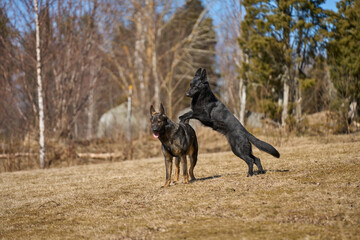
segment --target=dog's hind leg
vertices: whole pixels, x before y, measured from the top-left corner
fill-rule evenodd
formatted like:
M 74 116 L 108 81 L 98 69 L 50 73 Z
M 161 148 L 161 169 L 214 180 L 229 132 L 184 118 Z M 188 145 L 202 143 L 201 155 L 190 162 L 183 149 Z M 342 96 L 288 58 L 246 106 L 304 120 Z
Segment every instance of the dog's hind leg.
M 247 163 L 248 167 L 248 177 L 253 175 L 253 171 L 254 159 L 250 157 L 252 151 L 250 142 L 246 141 L 240 141 L 241 145 L 237 142 L 235 141 L 231 141 L 231 139 L 230 138 L 229 142 L 232 150 L 235 155 L 242 159 Z
M 185 183 L 189 183 L 189 175 L 187 169 L 187 162 L 186 155 L 182 155 L 184 156 L 181 156 L 181 160 L 183 173 L 183 182 Z
M 192 181 L 196 180 L 196 179 L 193 172 L 194 170 L 194 168 L 197 162 L 198 152 L 198 148 L 197 144 L 194 144 L 193 146 L 192 153 L 191 151 L 189 155 L 190 163 L 189 173 L 191 180 Z
M 193 172 L 194 170 L 195 165 L 197 160 L 197 153 L 195 154 L 189 155 L 190 163 L 189 173 L 191 180 L 192 181 L 196 180 L 196 179 Z
M 244 161 L 247 163 L 248 167 L 248 172 L 247 177 L 252 176 L 253 176 L 254 172 L 253 174 L 253 170 L 254 160 L 253 159 L 246 155 L 244 156 L 243 157 Z
M 173 182 L 175 183 L 176 182 L 179 180 L 180 166 L 180 159 L 181 158 L 177 157 L 175 159 L 175 165 L 176 169 L 175 170 L 175 174 Z
M 253 155 L 250 156 L 254 159 L 255 166 L 256 165 L 258 168 L 258 173 L 261 174 L 265 174 L 265 171 L 264 171 L 262 166 L 261 163 L 260 159 L 256 157 Z
M 239 149 L 233 149 L 233 153 L 237 156 L 242 159 L 247 163 L 248 167 L 248 175 L 247 175 L 248 177 L 253 175 L 253 171 L 254 159 L 253 159 L 249 156 L 241 153 L 241 152 L 237 150 Z

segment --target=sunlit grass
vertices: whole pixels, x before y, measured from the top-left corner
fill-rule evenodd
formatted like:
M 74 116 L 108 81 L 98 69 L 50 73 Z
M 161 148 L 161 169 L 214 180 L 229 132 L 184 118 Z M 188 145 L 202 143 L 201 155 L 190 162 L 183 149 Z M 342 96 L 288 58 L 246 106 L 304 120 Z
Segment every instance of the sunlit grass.
M 281 159 L 276 159 L 267 154 L 254 150 L 255 154 L 261 158 L 267 174 L 246 178 L 247 167 L 244 161 L 238 159 L 230 152 L 207 154 L 201 154 L 195 169 L 195 175 L 199 180 L 188 184 L 173 184 L 168 188 L 160 188 L 165 182 L 165 172 L 163 158 L 157 158 L 55 169 L 26 171 L 0 174 L 0 238 L 9 239 L 177 239 L 321 239 L 357 239 L 360 234 L 360 135 L 351 136 L 330 136 L 325 139 L 317 137 L 292 138 L 277 147 L 281 155 Z

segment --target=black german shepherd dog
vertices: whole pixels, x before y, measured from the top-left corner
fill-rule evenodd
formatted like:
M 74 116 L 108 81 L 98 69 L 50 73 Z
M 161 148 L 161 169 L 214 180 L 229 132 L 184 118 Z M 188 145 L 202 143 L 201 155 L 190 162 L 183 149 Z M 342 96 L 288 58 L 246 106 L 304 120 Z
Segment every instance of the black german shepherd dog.
M 176 168 L 174 182 L 179 181 L 179 172 L 180 170 L 179 165 L 181 160 L 183 172 L 183 183 L 189 183 L 189 175 L 190 173 L 191 181 L 195 180 L 193 171 L 197 162 L 198 148 L 197 138 L 194 129 L 186 122 L 181 121 L 179 124 L 172 122 L 166 115 L 162 103 L 160 107 L 160 112 L 156 112 L 153 106 L 150 107 L 150 116 L 151 126 L 154 137 L 159 139 L 162 144 L 162 152 L 165 158 L 166 176 L 164 187 L 168 187 L 171 181 L 172 165 L 172 160 L 174 156 Z M 187 162 L 186 155 L 189 155 L 190 163 L 189 174 L 187 170 Z
M 225 135 L 229 143 L 234 154 L 244 160 L 248 166 L 248 176 L 253 176 L 253 164 L 255 163 L 257 166 L 260 174 L 266 173 L 263 169 L 259 158 L 255 157 L 252 152 L 252 147 L 250 142 L 260 149 L 278 158 L 280 157 L 279 152 L 271 145 L 258 139 L 247 131 L 239 121 L 226 107 L 226 106 L 217 99 L 211 90 L 207 78 L 206 72 L 205 68 L 201 73 L 201 68 L 199 68 L 190 84 L 190 88 L 185 95 L 192 98 L 191 105 L 191 111 L 186 113 L 179 117 L 180 121 L 185 121 L 189 119 L 196 119 L 206 126 L 211 128 Z

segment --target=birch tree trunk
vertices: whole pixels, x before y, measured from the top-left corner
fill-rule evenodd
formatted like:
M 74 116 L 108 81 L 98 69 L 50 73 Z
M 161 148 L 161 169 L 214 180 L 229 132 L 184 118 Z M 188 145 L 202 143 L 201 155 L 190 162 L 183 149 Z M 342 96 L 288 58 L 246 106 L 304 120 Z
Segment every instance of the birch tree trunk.
M 244 125 L 245 112 L 246 102 L 246 89 L 247 87 L 245 83 L 244 85 L 244 81 L 241 77 L 240 82 L 240 86 L 239 90 L 240 98 L 240 110 L 239 119 L 241 123 L 242 124 Z
M 38 106 L 39 112 L 38 110 L 39 118 L 39 143 L 40 147 L 39 152 L 40 168 L 44 168 L 45 166 L 45 140 L 44 133 L 45 129 L 44 118 L 44 108 L 42 91 L 41 66 L 41 62 L 40 41 L 40 32 L 39 23 L 38 4 L 37 0 L 34 0 L 35 15 L 36 31 L 36 48 L 37 70 L 37 82 L 38 102 Z
M 232 3 L 232 7 L 228 13 L 230 25 L 229 28 L 230 34 L 228 37 L 226 34 L 226 38 L 231 37 L 228 41 L 232 46 L 230 47 L 234 49 L 231 60 L 235 62 L 236 69 L 241 69 L 242 62 L 249 60 L 240 47 L 238 41 L 241 37 L 242 12 L 242 0 L 238 0 L 238 4 L 236 0 L 233 0 Z M 244 125 L 245 114 L 246 98 L 246 86 L 245 82 L 243 78 L 237 74 L 234 75 L 238 75 L 232 79 L 236 79 L 236 81 L 229 81 L 230 88 L 228 88 L 228 93 L 233 102 L 235 110 L 234 109 L 235 114 L 239 116 L 239 121 Z M 233 98 L 234 94 L 232 92 L 234 88 L 233 85 L 237 83 L 238 76 L 240 78 L 238 92 L 238 97 L 239 105 L 236 104 L 237 99 Z M 232 62 L 229 64 L 232 65 Z
M 95 104 L 94 99 L 95 91 L 94 87 L 97 81 L 97 74 L 99 73 L 94 73 L 93 67 L 90 71 L 91 73 L 90 75 L 92 79 L 91 80 L 91 87 L 88 100 L 88 115 L 87 134 L 87 139 L 90 140 L 93 136 L 93 123 L 95 108 Z
M 173 80 L 173 68 L 172 68 L 169 74 L 170 75 L 168 88 L 168 109 L 167 114 L 170 119 L 172 119 L 172 105 L 173 107 L 172 103 L 173 97 L 172 99 L 173 95 L 173 88 L 172 84 Z
M 89 141 L 92 137 L 93 133 L 93 125 L 94 107 L 94 100 L 93 102 L 94 96 L 94 89 L 91 89 L 90 92 L 88 102 L 89 106 L 88 115 L 87 134 L 87 138 Z
M 300 122 L 302 116 L 302 112 L 301 101 L 302 101 L 301 90 L 300 83 L 297 78 L 295 81 L 296 81 L 296 121 L 297 123 Z
M 241 76 L 240 82 L 240 86 L 239 90 L 240 96 L 240 111 L 239 115 L 241 124 L 245 125 L 244 124 L 245 115 L 246 99 L 246 85 L 243 78 Z M 241 36 L 241 34 L 240 29 L 242 21 L 242 0 L 239 0 L 239 7 L 240 5 L 239 11 L 240 9 L 238 20 L 240 24 L 240 25 L 237 29 L 237 35 L 239 40 Z M 249 59 L 245 59 L 245 56 L 242 50 L 238 46 L 238 51 L 241 51 L 239 55 L 241 56 L 242 61 L 246 61 Z M 240 67 L 240 63 L 238 67 L 239 69 Z
M 156 39 L 160 37 L 160 31 L 157 31 L 156 27 L 155 10 L 155 4 L 154 0 L 145 0 L 145 4 L 147 7 L 147 15 L 146 13 L 147 18 L 144 20 L 148 23 L 147 32 L 148 51 L 149 57 L 149 65 L 151 65 L 151 71 L 153 76 L 154 84 L 154 96 L 152 97 L 149 96 L 149 100 L 153 99 L 154 101 L 155 106 L 160 106 L 160 82 L 158 72 L 158 59 L 156 49 L 157 44 Z
M 136 38 L 135 43 L 134 60 L 134 64 L 136 76 L 136 78 L 139 83 L 139 88 L 138 95 L 140 102 L 144 102 L 145 96 L 144 97 L 145 89 L 144 74 L 144 70 L 143 55 L 145 51 L 145 40 L 146 26 L 143 21 L 144 15 L 143 17 L 142 9 L 140 9 L 136 14 L 136 20 L 137 18 L 136 27 Z M 141 6 L 142 8 L 142 3 Z
M 241 123 L 242 124 L 244 125 L 245 114 L 246 102 L 246 90 L 247 86 L 243 78 L 240 75 L 239 92 L 240 106 L 239 119 Z M 247 64 L 249 61 L 248 56 L 244 54 L 242 50 L 239 51 L 241 51 L 240 54 L 242 61 L 245 61 Z M 239 63 L 238 66 L 239 69 L 241 67 Z M 241 0 L 240 3 L 241 4 Z M 241 7 L 241 5 L 239 6 Z
M 156 51 L 155 46 L 153 46 L 152 63 L 152 68 L 154 79 L 154 92 L 155 106 L 159 106 L 160 104 L 160 83 L 157 71 L 157 55 Z
M 129 88 L 128 102 L 127 117 L 127 141 L 130 142 L 131 140 L 131 121 L 132 105 L 132 85 L 130 85 Z
M 282 127 L 285 127 L 286 125 L 286 120 L 288 117 L 288 108 L 289 92 L 289 86 L 287 81 L 285 79 L 284 83 L 283 98 L 283 104 L 282 117 L 281 119 L 282 123 Z

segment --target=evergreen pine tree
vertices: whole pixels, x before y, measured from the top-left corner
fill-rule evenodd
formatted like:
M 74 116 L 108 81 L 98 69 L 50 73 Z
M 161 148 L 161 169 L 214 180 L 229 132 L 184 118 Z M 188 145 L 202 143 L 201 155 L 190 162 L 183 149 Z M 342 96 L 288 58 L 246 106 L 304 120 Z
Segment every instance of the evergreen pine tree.
M 301 92 L 300 87 L 302 79 L 306 79 L 305 68 L 312 61 L 315 56 L 319 54 L 322 41 L 318 33 L 322 26 L 322 20 L 325 16 L 323 11 L 320 6 L 325 0 L 318 0 L 314 1 L 306 0 L 297 1 L 273 0 L 244 0 L 244 6 L 246 10 L 246 15 L 242 27 L 242 37 L 239 41 L 240 45 L 249 59 L 240 70 L 245 78 L 250 82 L 254 82 L 273 89 L 274 91 L 267 89 L 270 99 L 275 100 L 274 98 L 278 97 L 283 99 L 282 104 L 283 110 L 281 120 L 284 127 L 287 120 L 288 108 L 288 101 L 293 100 L 297 106 L 296 111 L 298 120 L 301 116 Z
M 358 106 L 360 103 L 360 28 L 360 2 L 353 0 L 342 0 L 337 3 L 338 11 L 337 13 L 332 13 L 329 18 L 329 22 L 332 27 L 331 31 L 329 33 L 330 41 L 327 45 L 328 64 L 330 65 L 330 70 L 331 78 L 338 93 L 342 98 L 357 102 Z

